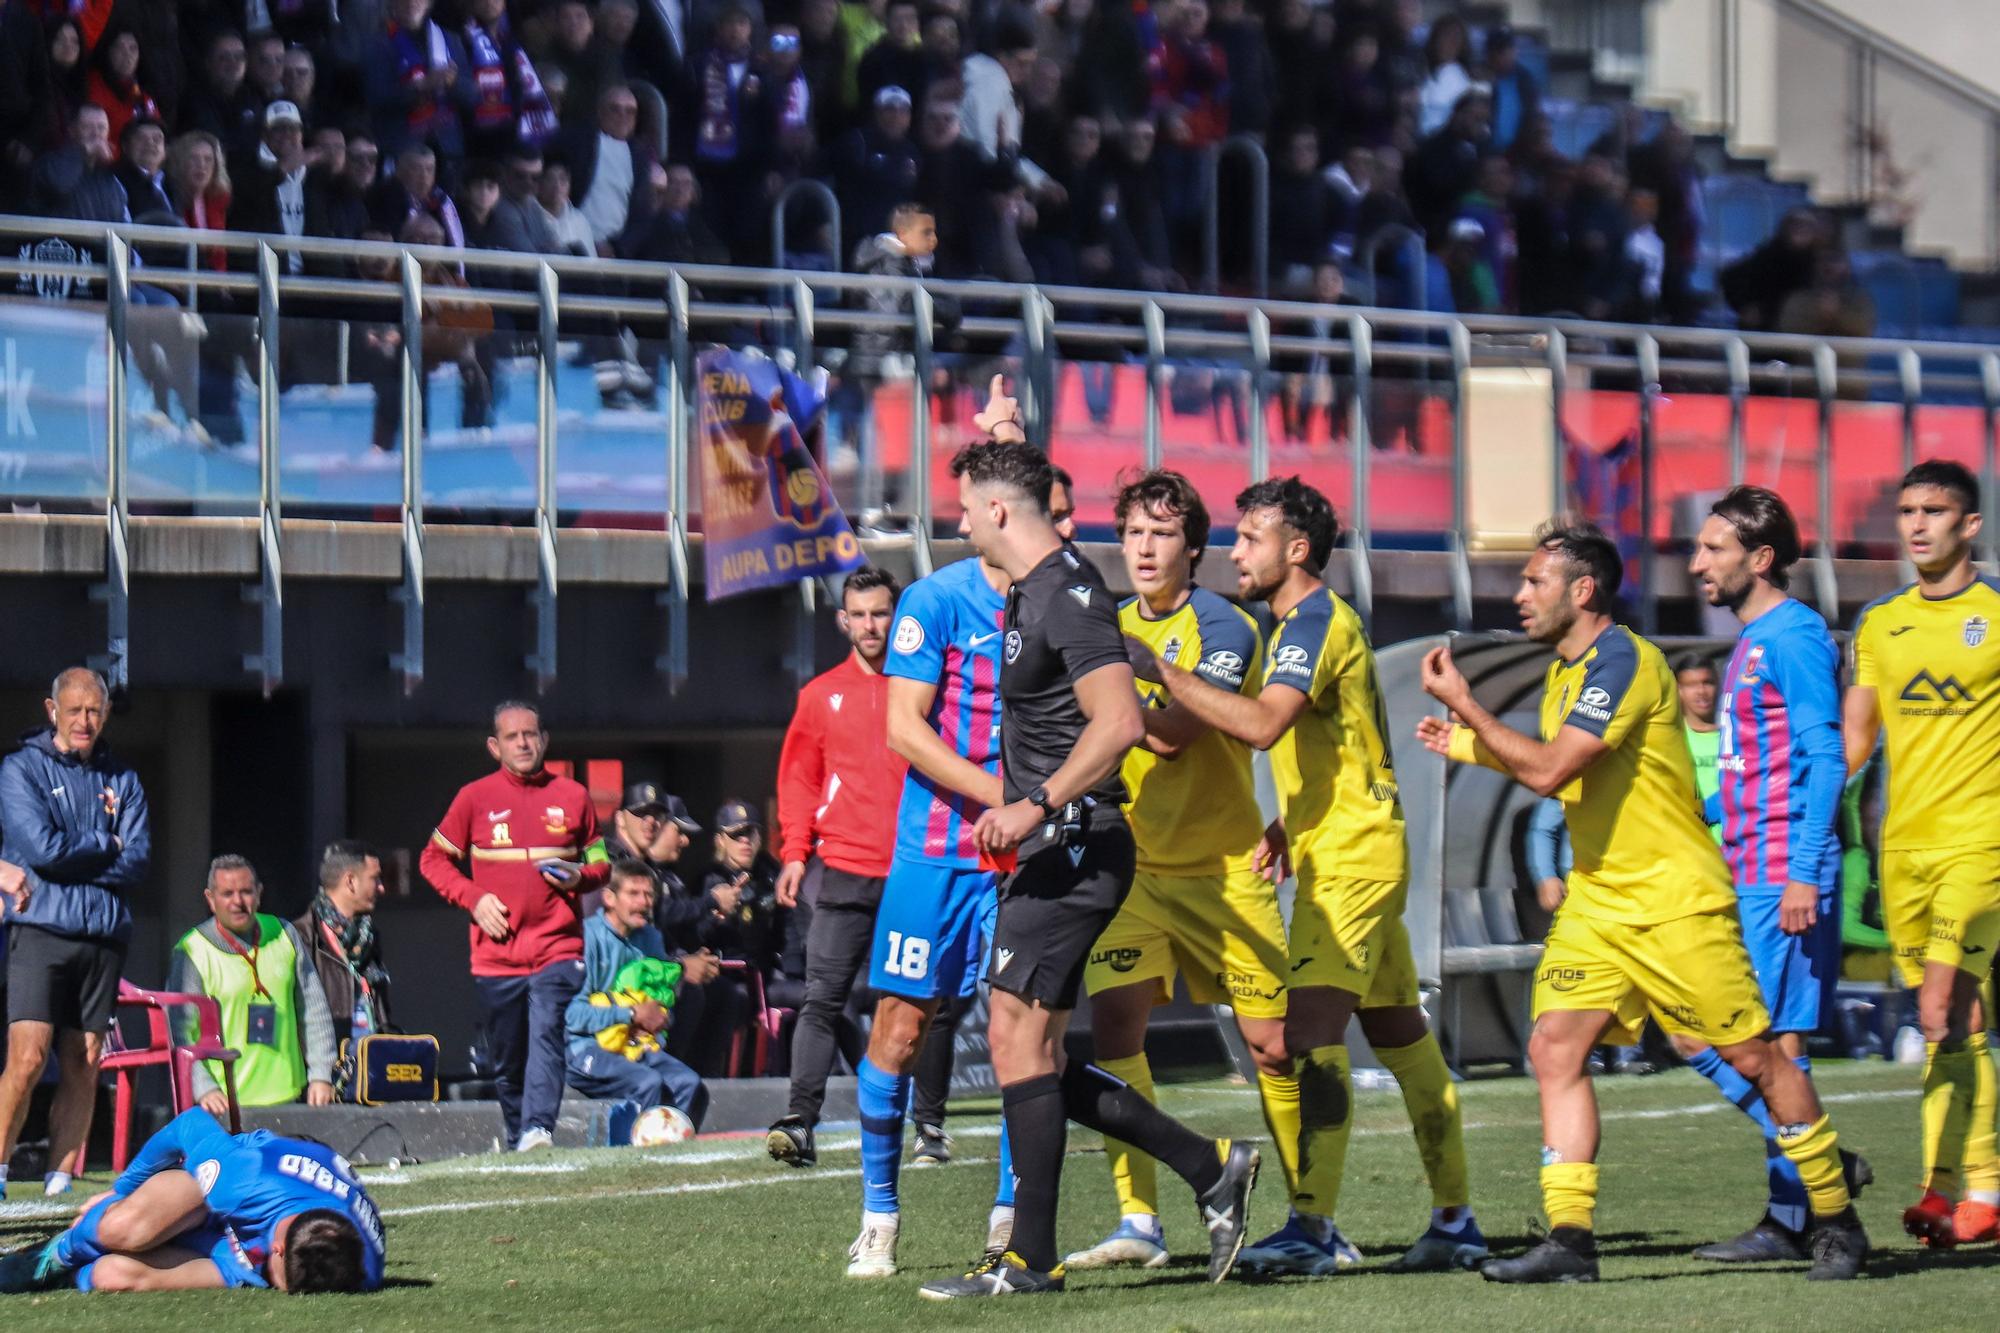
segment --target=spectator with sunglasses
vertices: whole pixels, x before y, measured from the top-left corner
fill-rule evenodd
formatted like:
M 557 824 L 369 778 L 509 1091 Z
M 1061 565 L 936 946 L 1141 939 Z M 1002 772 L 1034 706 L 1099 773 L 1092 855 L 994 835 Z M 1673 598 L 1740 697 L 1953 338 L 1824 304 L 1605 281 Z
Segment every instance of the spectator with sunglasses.
M 699 929 L 699 939 L 726 962 L 746 963 L 769 986 L 782 976 L 803 984 L 805 956 L 803 929 L 805 915 L 778 904 L 775 883 L 779 866 L 765 852 L 764 828 L 757 809 L 744 800 L 732 799 L 722 802 L 714 818 L 713 862 L 702 879 L 702 891 L 713 905 Z M 706 1078 L 726 1074 L 727 1038 L 733 1035 L 735 1024 L 725 1027 L 710 1017 L 699 1041 L 696 1067 Z M 725 1006 L 749 1015 L 747 980 L 740 968 L 724 969 L 710 992 L 735 990 L 740 1003 Z

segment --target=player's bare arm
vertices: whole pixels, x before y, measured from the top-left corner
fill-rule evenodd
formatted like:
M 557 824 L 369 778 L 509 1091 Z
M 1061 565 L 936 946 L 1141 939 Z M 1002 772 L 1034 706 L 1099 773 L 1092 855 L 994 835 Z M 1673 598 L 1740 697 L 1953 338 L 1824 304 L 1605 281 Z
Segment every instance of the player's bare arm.
M 1448 647 L 1440 646 L 1424 656 L 1421 675 L 1424 690 L 1445 705 L 1510 776 L 1542 797 L 1556 794 L 1610 749 L 1603 740 L 1576 727 L 1564 726 L 1552 741 L 1543 742 L 1508 726 L 1478 703 L 1462 673 L 1455 667 Z M 1450 758 L 1450 735 L 1454 724 L 1429 716 L 1419 721 L 1417 736 L 1432 751 Z
M 1068 757 L 1044 785 L 1049 802 L 1056 805 L 1068 804 L 1091 790 L 1121 764 L 1127 751 L 1144 741 L 1145 729 L 1130 667 L 1121 663 L 1111 663 L 1091 671 L 1074 683 L 1075 697 L 1088 723 Z M 1017 845 L 1048 818 L 1040 807 L 1026 799 L 984 811 L 975 830 L 980 847 L 998 852 Z
M 1145 747 L 1153 753 L 1169 760 L 1178 758 L 1186 748 L 1213 728 L 1176 701 L 1165 708 L 1141 708 L 1145 730 Z
M 1203 727 L 1212 728 L 1262 750 L 1269 750 L 1294 724 L 1310 703 L 1308 694 L 1286 684 L 1268 684 L 1255 696 L 1247 696 L 1212 684 L 1193 671 L 1161 661 L 1144 643 L 1127 637 L 1128 654 L 1139 677 L 1161 684 L 1179 707 Z
M 990 808 L 1005 802 L 1001 778 L 960 755 L 937 732 L 927 719 L 937 693 L 936 683 L 893 677 L 888 682 L 888 745 L 926 777 Z
M 1849 686 L 1843 698 L 1843 738 L 1847 771 L 1850 778 L 1864 766 L 1874 751 L 1880 737 L 1881 719 L 1877 689 L 1871 686 Z

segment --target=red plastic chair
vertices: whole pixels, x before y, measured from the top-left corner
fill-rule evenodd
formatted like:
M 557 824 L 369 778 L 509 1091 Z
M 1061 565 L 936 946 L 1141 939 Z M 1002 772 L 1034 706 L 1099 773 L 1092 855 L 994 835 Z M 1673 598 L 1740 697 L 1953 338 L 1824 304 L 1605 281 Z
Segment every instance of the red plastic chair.
M 769 1007 L 762 975 L 747 960 L 725 959 L 720 962 L 721 973 L 742 977 L 746 982 L 752 1006 L 751 1026 L 746 1030 L 738 1032 L 732 1040 L 728 1077 L 762 1076 L 768 1071 L 771 1048 L 777 1040 L 785 1019 L 792 1010 Z M 744 1070 L 746 1037 L 750 1046 L 748 1072 Z
M 219 1008 L 213 998 L 195 994 L 145 990 L 121 979 L 116 1007 L 146 1011 L 148 1022 L 148 1043 L 142 1047 L 126 1046 L 115 1020 L 99 1069 L 113 1074 L 116 1081 L 113 1134 L 113 1172 L 122 1172 L 129 1162 L 134 1070 L 162 1065 L 168 1068 L 174 1112 L 178 1114 L 197 1104 L 193 1092 L 193 1068 L 197 1061 L 214 1060 L 221 1064 L 231 1132 L 240 1132 L 240 1117 L 232 1069 L 239 1052 L 222 1044 Z M 174 1040 L 169 1009 L 178 1006 L 193 1007 L 199 1020 L 195 1042 L 181 1045 Z M 83 1163 L 76 1159 L 72 1170 L 80 1172 Z

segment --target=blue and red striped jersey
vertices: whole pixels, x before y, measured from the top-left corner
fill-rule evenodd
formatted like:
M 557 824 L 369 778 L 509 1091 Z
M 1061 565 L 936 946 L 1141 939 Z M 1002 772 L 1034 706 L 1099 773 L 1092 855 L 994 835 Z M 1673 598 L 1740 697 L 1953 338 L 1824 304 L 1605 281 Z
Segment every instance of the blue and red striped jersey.
M 1793 880 L 1831 890 L 1839 884 L 1841 851 L 1835 827 L 1845 776 L 1838 677 L 1839 652 L 1821 616 L 1795 599 L 1788 599 L 1746 626 L 1725 671 L 1718 715 L 1721 736 L 1718 761 L 1724 854 L 1740 892 L 1778 893 Z
M 976 558 L 954 563 L 911 585 L 901 595 L 884 674 L 935 684 L 938 690 L 928 715 L 933 728 L 956 752 L 990 772 L 999 772 L 1001 708 L 998 689 L 1006 598 L 988 583 Z M 907 773 L 898 812 L 895 857 L 969 868 L 979 863 L 971 832 L 984 806 L 934 783 L 912 765 Z

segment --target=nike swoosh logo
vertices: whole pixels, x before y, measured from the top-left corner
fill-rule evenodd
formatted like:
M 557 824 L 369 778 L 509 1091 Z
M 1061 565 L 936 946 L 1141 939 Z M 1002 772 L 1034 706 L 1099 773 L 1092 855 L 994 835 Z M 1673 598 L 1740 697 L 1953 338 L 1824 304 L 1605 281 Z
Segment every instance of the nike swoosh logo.
M 1890 636 L 1894 638 L 1910 631 L 1915 626 L 1901 626 L 1890 631 Z
M 997 631 L 986 634 L 970 636 L 968 643 L 970 647 L 977 648 L 991 642 L 1000 637 L 1001 632 Z
M 1295 973 L 1312 961 L 1312 957 L 1308 956 L 1300 959 L 1293 963 L 1290 970 Z

